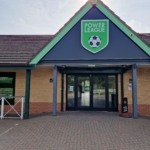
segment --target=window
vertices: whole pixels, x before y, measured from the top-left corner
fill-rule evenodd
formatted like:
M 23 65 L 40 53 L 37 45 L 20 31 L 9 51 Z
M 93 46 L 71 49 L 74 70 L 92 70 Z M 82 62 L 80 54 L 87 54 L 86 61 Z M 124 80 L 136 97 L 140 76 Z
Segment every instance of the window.
M 15 94 L 15 73 L 6 73 L 0 72 L 0 96 L 14 96 Z M 14 103 L 14 98 L 7 98 L 8 102 L 13 105 Z M 7 104 L 5 101 L 5 105 L 7 105 Z

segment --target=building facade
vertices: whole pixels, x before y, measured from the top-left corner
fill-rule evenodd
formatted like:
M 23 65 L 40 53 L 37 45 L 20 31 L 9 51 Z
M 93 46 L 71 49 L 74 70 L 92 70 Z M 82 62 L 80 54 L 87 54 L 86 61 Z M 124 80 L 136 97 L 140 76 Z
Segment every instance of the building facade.
M 57 111 L 74 111 L 78 110 L 93 111 L 108 111 L 121 112 L 121 106 L 123 98 L 128 98 L 129 113 L 133 113 L 133 117 L 136 118 L 140 115 L 150 116 L 150 94 L 149 90 L 150 74 L 150 34 L 137 34 L 106 6 L 100 1 L 93 5 L 92 1 L 88 1 L 62 28 L 59 32 L 54 35 L 28 36 L 17 36 L 13 35 L 9 36 L 0 35 L 0 52 L 1 56 L 0 65 L 0 96 L 25 96 L 25 118 L 28 118 L 30 113 L 37 113 L 52 112 L 53 115 L 56 115 Z M 10 103 L 15 104 L 15 99 L 9 99 Z

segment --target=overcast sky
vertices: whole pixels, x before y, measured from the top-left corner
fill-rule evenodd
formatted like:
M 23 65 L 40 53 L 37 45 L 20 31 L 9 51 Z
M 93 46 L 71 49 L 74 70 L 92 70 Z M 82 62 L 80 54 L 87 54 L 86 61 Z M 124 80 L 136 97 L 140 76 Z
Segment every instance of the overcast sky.
M 75 12 L 76 12 L 84 5 L 87 0 L 0 0 L 0 34 L 54 34 L 73 16 Z M 150 0 L 101 0 L 134 30 L 137 32 L 142 33 L 150 33 Z

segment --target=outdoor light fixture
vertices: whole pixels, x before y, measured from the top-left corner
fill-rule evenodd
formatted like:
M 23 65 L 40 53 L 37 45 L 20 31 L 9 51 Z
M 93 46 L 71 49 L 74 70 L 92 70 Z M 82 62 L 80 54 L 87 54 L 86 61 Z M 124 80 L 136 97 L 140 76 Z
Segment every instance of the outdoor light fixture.
M 53 78 L 50 78 L 49 82 L 50 80 L 50 83 L 53 83 Z
M 93 4 L 97 4 L 98 0 L 88 0 Z
M 66 66 L 64 65 L 62 65 L 62 68 L 66 68 Z
M 95 67 L 95 65 L 88 65 L 88 67 Z

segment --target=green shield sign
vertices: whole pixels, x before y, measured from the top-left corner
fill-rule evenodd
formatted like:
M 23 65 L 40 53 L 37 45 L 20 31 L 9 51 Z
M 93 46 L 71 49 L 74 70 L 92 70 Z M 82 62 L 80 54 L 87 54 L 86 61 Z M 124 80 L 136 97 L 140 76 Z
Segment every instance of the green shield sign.
M 82 20 L 81 23 L 81 42 L 83 47 L 89 51 L 93 53 L 96 53 L 100 51 L 106 47 L 108 45 L 109 41 L 109 21 L 107 20 Z

